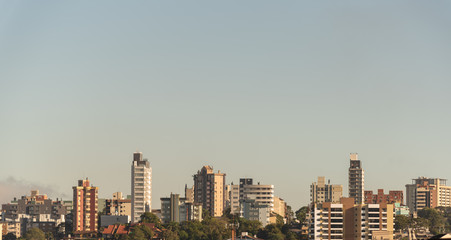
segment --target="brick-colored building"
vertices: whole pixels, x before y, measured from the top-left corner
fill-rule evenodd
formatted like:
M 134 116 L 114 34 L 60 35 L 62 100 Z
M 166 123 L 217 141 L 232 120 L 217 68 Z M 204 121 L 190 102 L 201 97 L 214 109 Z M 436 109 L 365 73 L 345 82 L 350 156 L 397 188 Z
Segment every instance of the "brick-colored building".
M 424 208 L 447 207 L 451 207 L 451 186 L 446 185 L 447 179 L 434 178 L 420 177 L 416 179 L 412 179 L 412 184 L 406 184 L 406 205 L 410 208 L 411 213 L 416 212 Z
M 377 194 L 374 194 L 373 191 L 365 191 L 364 198 L 365 196 L 365 203 L 368 204 L 388 203 L 391 204 L 398 203 L 403 204 L 403 191 L 391 191 L 390 190 L 388 194 L 385 194 L 383 189 L 378 189 Z
M 78 186 L 73 186 L 73 228 L 74 234 L 79 234 L 77 235 L 96 233 L 98 229 L 98 187 L 90 186 L 90 183 L 88 179 L 84 180 L 78 180 Z

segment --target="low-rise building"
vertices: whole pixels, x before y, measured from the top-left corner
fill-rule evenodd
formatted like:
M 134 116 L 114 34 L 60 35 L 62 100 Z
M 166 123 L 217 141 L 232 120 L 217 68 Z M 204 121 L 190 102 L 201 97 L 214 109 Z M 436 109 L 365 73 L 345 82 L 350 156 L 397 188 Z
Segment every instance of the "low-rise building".
M 383 189 L 378 189 L 377 194 L 373 194 L 373 191 L 365 191 L 364 195 L 365 203 L 368 204 L 387 203 L 391 204 L 398 203 L 403 204 L 403 191 L 389 191 L 389 194 L 385 194 Z
M 124 199 L 123 196 L 122 192 L 117 192 L 113 194 L 113 198 L 111 199 L 106 199 L 105 202 L 105 213 L 106 215 L 125 216 L 131 216 L 131 199 Z
M 312 182 L 310 189 L 310 202 L 315 203 L 320 203 L 327 202 L 338 203 L 342 197 L 343 195 L 343 186 L 341 185 L 330 184 L 330 180 L 329 179 L 327 184 L 324 176 L 319 176 L 317 182 Z
M 354 204 L 355 200 L 352 198 L 342 198 L 340 203 L 333 203 L 329 202 L 321 203 L 312 203 L 310 206 L 309 233 L 309 239 L 355 239 L 368 240 L 373 238 L 373 232 L 376 230 L 378 235 L 390 235 L 393 239 L 393 205 L 384 203 L 378 204 Z
M 271 211 L 271 206 L 266 204 L 259 203 L 254 197 L 250 197 L 240 200 L 240 217 L 242 217 L 248 220 L 254 220 L 259 221 L 261 222 L 263 227 L 271 223 L 270 221 Z
M 22 236 L 21 233 L 21 224 L 20 222 L 6 221 L 0 223 L 2 225 L 1 230 L 2 234 L 5 235 L 9 234 L 10 233 L 14 234 L 17 237 L 15 238 L 19 238 Z
M 45 232 L 55 233 L 57 230 L 57 226 L 65 222 L 65 217 L 67 210 L 62 201 L 58 200 L 54 201 L 48 198 L 45 194 L 41 195 L 38 190 L 32 190 L 30 196 L 23 196 L 19 199 L 15 199 L 10 203 L 6 204 L 2 204 L 2 221 L 7 223 L 8 232 L 17 232 L 18 225 L 20 229 L 20 235 L 24 235 L 30 228 L 38 228 Z
M 121 224 L 126 224 L 130 222 L 131 220 L 131 216 L 129 215 L 104 215 L 100 216 L 100 226 L 102 227 L 106 227 L 110 225 Z
M 394 212 L 395 216 L 400 215 L 409 216 L 410 214 L 409 207 L 404 205 L 402 205 L 399 203 L 394 203 Z

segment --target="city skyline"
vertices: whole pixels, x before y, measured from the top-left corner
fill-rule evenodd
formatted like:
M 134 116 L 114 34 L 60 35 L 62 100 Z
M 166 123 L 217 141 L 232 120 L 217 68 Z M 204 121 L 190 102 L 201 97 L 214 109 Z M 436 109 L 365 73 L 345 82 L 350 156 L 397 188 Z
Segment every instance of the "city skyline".
M 36 188 L 54 198 L 71 199 L 71 191 L 77 180 L 88 177 L 99 189 L 99 198 L 105 198 L 116 192 L 130 193 L 130 163 L 132 153 L 138 150 L 146 156 L 152 168 L 152 199 L 159 199 L 173 192 L 183 194 L 185 185 L 192 186 L 192 175 L 207 164 L 227 174 L 226 183 L 237 183 L 240 178 L 253 178 L 274 186 L 274 193 L 296 209 L 309 203 L 309 186 L 320 176 L 326 176 L 335 184 L 343 184 L 343 195 L 347 197 L 349 153 L 358 152 L 365 170 L 365 190 L 389 189 L 405 191 L 405 184 L 420 176 L 449 179 L 451 127 L 451 113 L 447 111 L 451 96 L 451 59 L 450 2 L 301 2 L 289 1 L 284 4 L 265 1 L 187 3 L 157 2 L 124 3 L 107 1 L 85 2 L 36 2 L 0 1 L 0 164 L 0 180 L 1 204 Z M 160 208 L 157 200 L 151 207 Z

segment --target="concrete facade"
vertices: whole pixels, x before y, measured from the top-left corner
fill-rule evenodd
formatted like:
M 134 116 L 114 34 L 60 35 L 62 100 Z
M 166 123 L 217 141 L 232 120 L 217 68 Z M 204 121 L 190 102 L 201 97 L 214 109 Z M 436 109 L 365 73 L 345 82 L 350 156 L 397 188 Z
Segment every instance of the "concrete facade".
M 275 198 L 274 196 L 274 208 L 273 212 L 278 215 L 282 216 L 284 218 L 286 217 L 287 209 L 287 203 L 281 198 L 276 196 Z
M 133 154 L 133 158 L 131 170 L 131 187 L 132 197 L 131 202 L 132 214 L 131 212 L 132 219 L 132 223 L 136 223 L 140 220 L 140 216 L 146 212 L 151 212 L 151 205 L 152 197 L 151 199 L 152 189 L 152 170 L 149 163 L 147 159 L 143 159 L 143 154 L 140 152 L 136 152 Z

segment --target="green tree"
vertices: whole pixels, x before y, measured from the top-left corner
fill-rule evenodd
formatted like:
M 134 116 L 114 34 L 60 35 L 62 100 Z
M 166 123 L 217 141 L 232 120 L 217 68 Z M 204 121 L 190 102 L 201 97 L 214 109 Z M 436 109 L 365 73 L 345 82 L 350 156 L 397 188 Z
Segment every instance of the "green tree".
M 2 238 L 5 240 L 16 240 L 17 238 L 15 234 L 11 232 L 7 234 Z
M 284 222 L 284 221 L 283 217 L 277 214 L 276 217 L 276 225 L 277 225 L 280 230 L 285 223 Z
M 257 235 L 260 238 L 262 238 L 266 240 L 284 240 L 285 238 L 284 234 L 281 231 L 275 224 L 268 224 L 264 229 L 260 229 L 260 230 Z
M 143 223 L 152 223 L 156 225 L 154 226 L 160 229 L 162 228 L 162 225 L 160 220 L 155 214 L 148 212 L 146 212 L 140 216 L 141 220 L 138 222 Z
M 238 233 L 247 232 L 252 236 L 257 234 L 259 229 L 262 228 L 262 224 L 260 221 L 254 220 L 248 220 L 244 218 L 239 218 L 239 221 L 238 219 L 239 224 Z
M 300 223 L 303 223 L 305 220 L 308 210 L 308 206 L 303 206 L 305 207 L 302 207 L 295 212 L 296 218 Z
M 117 239 L 120 240 L 130 240 L 130 236 L 129 238 L 128 234 L 120 234 Z
M 203 224 L 198 221 L 186 221 L 181 224 L 180 236 L 179 234 L 181 240 L 195 240 L 206 239 L 205 234 L 203 230 Z
M 55 239 L 52 233 L 50 232 L 46 232 L 45 235 L 45 239 L 48 240 L 54 240 Z
M 138 227 L 135 227 L 132 231 L 130 235 L 130 238 L 136 240 L 146 240 L 146 238 L 145 234 L 141 228 L 137 226 Z
M 25 237 L 26 240 L 45 240 L 45 233 L 41 230 L 38 228 L 32 228 L 26 232 Z
M 181 238 L 177 235 L 179 234 L 175 231 L 173 231 L 169 229 L 168 229 L 163 232 L 163 238 L 166 240 L 178 240 Z
M 293 221 L 294 215 L 294 213 L 291 206 L 287 205 L 286 215 L 287 221 L 288 225 L 289 224 Z
M 429 208 L 425 208 L 419 211 L 418 212 L 418 216 L 422 218 L 427 219 L 429 223 L 429 228 L 432 234 L 439 234 L 444 233 L 446 220 L 443 216 L 442 213 L 435 209 Z
M 151 230 L 148 226 L 142 225 L 138 227 L 143 231 L 146 238 L 147 239 L 152 239 L 154 234 L 152 230 L 152 228 Z
M 228 222 L 224 219 L 218 218 L 211 218 L 202 222 L 203 228 L 205 235 L 206 239 L 212 239 L 219 240 L 226 239 L 228 238 L 230 234 L 229 229 L 226 228 Z
M 211 214 L 209 210 L 205 209 L 202 209 L 202 219 L 207 220 L 211 218 Z
M 395 230 L 399 231 L 400 230 L 404 230 L 408 228 L 411 223 L 411 221 L 409 217 L 402 215 L 398 215 L 396 216 L 394 221 L 395 225 Z

